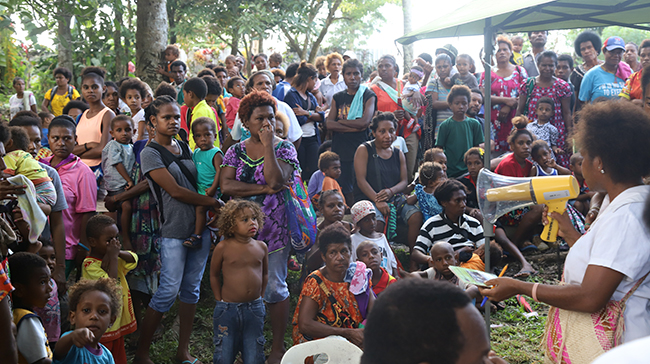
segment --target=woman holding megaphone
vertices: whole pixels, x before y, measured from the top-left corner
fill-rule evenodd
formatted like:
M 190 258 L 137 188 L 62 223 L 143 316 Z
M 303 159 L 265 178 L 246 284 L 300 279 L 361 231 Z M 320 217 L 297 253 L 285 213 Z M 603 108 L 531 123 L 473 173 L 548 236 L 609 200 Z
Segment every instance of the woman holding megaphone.
M 650 280 L 647 276 L 650 270 L 650 230 L 643 220 L 645 203 L 650 195 L 650 186 L 643 186 L 642 177 L 650 174 L 650 149 L 646 147 L 650 136 L 650 118 L 642 110 L 618 101 L 609 101 L 586 106 L 581 113 L 574 140 L 584 158 L 581 171 L 590 189 L 606 194 L 598 216 L 584 236 L 576 231 L 567 216 L 553 212 L 550 216 L 559 222 L 560 234 L 571 247 L 566 259 L 563 280 L 558 286 L 520 281 L 508 278 L 498 278 L 487 282 L 493 289 L 481 289 L 481 293 L 494 301 L 500 301 L 518 294 L 524 294 L 552 306 L 549 312 L 543 344 L 547 360 L 557 363 L 588 363 L 604 352 L 619 344 L 650 335 Z

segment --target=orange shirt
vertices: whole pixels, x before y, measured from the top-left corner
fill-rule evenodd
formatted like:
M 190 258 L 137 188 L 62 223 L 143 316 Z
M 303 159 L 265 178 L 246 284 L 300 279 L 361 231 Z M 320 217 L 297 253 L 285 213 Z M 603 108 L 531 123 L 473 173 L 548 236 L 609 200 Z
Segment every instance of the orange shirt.
M 101 124 L 105 113 L 111 110 L 107 107 L 106 107 L 92 118 L 88 118 L 87 116 L 90 110 L 86 110 L 82 115 L 76 128 L 77 142 L 80 145 L 92 142 L 100 143 L 102 135 Z M 101 163 L 101 157 L 96 159 L 80 158 L 88 167 L 95 167 Z M 107 134 L 110 131 L 106 130 Z

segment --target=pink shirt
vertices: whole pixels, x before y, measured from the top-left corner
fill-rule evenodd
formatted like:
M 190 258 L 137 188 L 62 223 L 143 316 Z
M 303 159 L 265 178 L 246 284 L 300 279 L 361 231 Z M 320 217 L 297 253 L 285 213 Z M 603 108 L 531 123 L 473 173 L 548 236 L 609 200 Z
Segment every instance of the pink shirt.
M 239 105 L 241 101 L 242 100 L 234 96 L 233 96 L 231 97 L 230 97 L 226 107 L 226 125 L 227 123 L 229 129 L 232 129 L 238 112 Z
M 62 211 L 63 220 L 66 233 L 66 260 L 71 260 L 75 258 L 76 252 L 76 246 L 80 240 L 82 226 L 81 225 L 81 218 L 84 213 L 92 212 L 96 212 L 97 194 L 97 187 L 96 178 L 94 174 L 87 165 L 82 162 L 77 156 L 74 156 L 74 160 L 71 162 L 62 166 L 57 170 L 59 174 L 63 188 L 68 208 Z M 51 157 L 42 160 L 43 163 L 50 165 Z
M 84 143 L 97 142 L 97 143 L 101 142 L 102 131 L 101 130 L 101 124 L 105 113 L 110 110 L 107 106 L 91 119 L 87 117 L 89 110 L 86 110 L 82 115 L 76 129 L 77 141 L 79 145 L 83 145 Z M 82 160 L 87 166 L 94 167 L 101 163 L 101 158 L 91 159 L 84 158 Z M 107 129 L 105 132 L 109 132 Z

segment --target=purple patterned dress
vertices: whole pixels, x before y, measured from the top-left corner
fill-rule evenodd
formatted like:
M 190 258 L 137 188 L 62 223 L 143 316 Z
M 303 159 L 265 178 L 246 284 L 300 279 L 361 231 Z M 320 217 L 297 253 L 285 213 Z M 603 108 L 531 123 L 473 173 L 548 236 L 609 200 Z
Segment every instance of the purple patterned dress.
M 263 228 L 256 238 L 267 243 L 269 254 L 286 246 L 290 241 L 290 235 L 287 227 L 288 223 L 285 211 L 284 196 L 283 192 L 251 196 L 245 198 L 258 203 L 266 216 Z M 255 160 L 251 159 L 246 153 L 245 141 L 241 141 L 228 149 L 223 160 L 222 167 L 231 167 L 236 169 L 235 178 L 238 181 L 253 184 L 266 184 L 264 176 L 264 157 Z M 294 177 L 300 173 L 300 169 L 296 151 L 293 145 L 285 140 L 275 145 L 276 158 L 294 167 Z

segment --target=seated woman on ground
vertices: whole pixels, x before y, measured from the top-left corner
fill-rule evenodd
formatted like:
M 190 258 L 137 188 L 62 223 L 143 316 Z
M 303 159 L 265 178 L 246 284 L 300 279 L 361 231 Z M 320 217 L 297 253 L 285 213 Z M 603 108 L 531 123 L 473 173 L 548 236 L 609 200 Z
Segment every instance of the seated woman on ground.
M 357 269 L 355 276 L 361 274 L 362 278 L 367 278 L 364 264 L 360 262 L 351 264 L 351 241 L 349 233 L 345 228 L 338 226 L 330 226 L 321 232 L 319 239 L 319 249 L 325 266 L 311 273 L 307 278 L 301 292 L 296 310 L 292 321 L 294 345 L 304 342 L 333 335 L 342 336 L 359 347 L 363 347 L 363 330 L 358 327 L 364 321 L 375 300 L 375 296 L 370 289 L 370 283 L 361 288 L 345 280 L 346 274 L 350 268 L 354 268 L 360 265 L 363 269 Z M 336 302 L 338 307 L 334 306 L 332 302 Z
M 443 211 L 427 220 L 421 229 L 415 246 L 411 254 L 411 260 L 418 264 L 428 264 L 428 255 L 433 244 L 440 241 L 447 242 L 451 244 L 455 252 L 459 254 L 463 251 L 472 252 L 484 243 L 483 229 L 481 223 L 473 217 L 465 214 L 466 204 L 466 190 L 464 185 L 455 179 L 450 179 L 441 183 L 434 192 L 434 196 L 443 207 Z
M 504 158 L 495 169 L 495 173 L 505 176 L 516 177 L 529 177 L 534 164 L 527 159 L 531 153 L 531 146 L 536 137 L 526 128 L 527 123 L 524 118 L 513 118 L 514 126 L 507 140 L 511 150 L 513 153 Z M 499 218 L 499 222 L 503 225 L 508 226 L 515 226 L 517 229 L 513 237 L 512 241 L 521 251 L 532 250 L 537 250 L 537 247 L 529 242 L 533 234 L 540 224 L 543 207 L 542 205 L 533 205 L 535 206 L 514 210 Z
M 359 146 L 355 154 L 354 163 L 356 177 L 355 196 L 356 201 L 369 200 L 375 205 L 378 232 L 384 232 L 389 241 L 394 239 L 396 227 L 389 224 L 387 229 L 383 228 L 389 223 L 391 214 L 396 214 L 396 221 L 408 224 L 408 245 L 412 250 L 422 223 L 422 214 L 415 206 L 406 204 L 406 196 L 402 193 L 407 185 L 407 170 L 405 156 L 401 151 L 391 146 L 394 139 L 397 126 L 397 121 L 391 112 L 379 112 L 373 119 L 371 126 L 375 139 Z M 399 170 L 400 174 L 395 173 Z
M 464 160 L 469 172 L 457 179 L 464 184 L 467 190 L 466 213 L 481 222 L 483 221 L 483 217 L 480 212 L 478 202 L 476 191 L 476 183 L 479 171 L 484 167 L 483 160 L 484 150 L 478 147 L 470 148 L 465 154 Z M 501 247 L 504 250 L 511 254 L 521 263 L 522 267 L 515 277 L 523 278 L 537 274 L 537 272 L 507 236 L 501 224 L 497 222 L 494 229 L 495 236 L 495 240 Z

